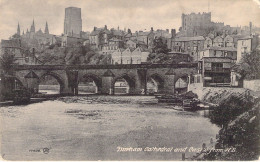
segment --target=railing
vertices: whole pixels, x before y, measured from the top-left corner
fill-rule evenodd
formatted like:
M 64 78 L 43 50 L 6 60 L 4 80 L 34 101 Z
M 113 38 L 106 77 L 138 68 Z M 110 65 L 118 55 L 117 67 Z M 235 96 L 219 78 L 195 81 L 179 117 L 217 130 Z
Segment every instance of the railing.
M 221 68 L 217 67 L 213 67 L 211 68 L 205 69 L 205 72 L 230 72 L 231 71 L 230 68 Z
M 184 64 L 128 64 L 110 65 L 13 65 L 13 68 L 16 70 L 26 70 L 30 69 L 35 70 L 64 70 L 66 69 L 71 70 L 90 69 L 124 69 L 143 68 L 197 68 L 197 63 L 186 63 Z
M 229 83 L 209 83 L 207 84 L 206 85 L 206 86 L 215 87 L 229 87 L 232 85 Z

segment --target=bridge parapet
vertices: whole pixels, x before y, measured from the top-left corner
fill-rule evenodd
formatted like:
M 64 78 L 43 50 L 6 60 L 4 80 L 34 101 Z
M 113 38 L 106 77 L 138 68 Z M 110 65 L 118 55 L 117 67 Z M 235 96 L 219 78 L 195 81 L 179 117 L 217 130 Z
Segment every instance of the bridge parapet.
M 76 70 L 95 69 L 134 69 L 153 68 L 195 68 L 197 67 L 197 63 L 185 63 L 181 64 L 129 64 L 111 65 L 13 65 L 13 69 L 16 70 L 58 70 Z
M 23 84 L 28 86 L 28 84 L 24 78 L 25 75 L 31 71 L 33 71 L 40 77 L 45 74 L 52 74 L 58 81 L 62 86 L 61 93 L 72 94 L 77 94 L 78 89 L 78 85 L 80 81 L 84 80 L 84 76 L 90 78 L 98 85 L 98 91 L 103 93 L 110 94 L 114 92 L 114 84 L 118 78 L 123 77 L 129 83 L 130 89 L 131 94 L 140 94 L 147 91 L 147 79 L 152 78 L 157 81 L 160 90 L 164 92 L 170 93 L 174 93 L 174 86 L 177 79 L 185 75 L 189 75 L 197 71 L 197 63 L 185 63 L 183 64 L 136 64 L 114 65 L 13 65 L 13 68 L 18 77 L 25 83 Z M 114 75 L 107 79 L 104 75 L 107 70 L 110 70 Z M 174 71 L 173 75 L 167 75 L 167 73 L 170 69 Z

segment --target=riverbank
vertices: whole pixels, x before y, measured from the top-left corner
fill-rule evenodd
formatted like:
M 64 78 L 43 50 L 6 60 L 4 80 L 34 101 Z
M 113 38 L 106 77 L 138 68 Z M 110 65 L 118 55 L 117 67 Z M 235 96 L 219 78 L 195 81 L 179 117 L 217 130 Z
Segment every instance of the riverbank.
M 259 150 L 260 138 L 260 128 L 259 124 L 260 118 L 259 113 L 260 103 L 260 99 L 257 94 L 247 90 L 243 91 L 233 92 L 229 92 L 222 90 L 220 94 L 215 92 L 214 96 L 209 92 L 205 97 L 206 101 L 218 102 L 219 106 L 213 109 L 209 116 L 212 122 L 220 126 L 221 128 L 218 134 L 218 139 L 214 149 L 227 150 L 218 153 L 214 152 L 207 152 L 203 157 L 197 160 L 258 160 L 260 154 Z M 232 151 L 226 151 L 228 150 L 234 150 Z
M 91 95 L 87 96 L 79 96 L 61 97 L 57 99 L 60 101 L 62 101 L 66 103 L 74 103 L 91 104 L 91 103 L 95 104 L 99 103 L 100 104 L 119 104 L 123 103 L 134 104 L 138 104 L 147 103 L 154 104 L 158 103 L 158 100 L 153 96 L 128 96 L 104 95 Z

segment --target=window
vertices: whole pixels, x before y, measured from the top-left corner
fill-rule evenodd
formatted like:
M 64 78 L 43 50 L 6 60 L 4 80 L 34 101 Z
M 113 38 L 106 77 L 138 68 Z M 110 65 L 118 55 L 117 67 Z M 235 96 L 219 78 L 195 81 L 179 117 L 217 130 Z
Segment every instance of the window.
M 223 68 L 223 63 L 212 63 L 211 67 L 212 71 L 221 71 Z
M 228 53 L 226 50 L 224 53 L 224 57 L 227 57 Z

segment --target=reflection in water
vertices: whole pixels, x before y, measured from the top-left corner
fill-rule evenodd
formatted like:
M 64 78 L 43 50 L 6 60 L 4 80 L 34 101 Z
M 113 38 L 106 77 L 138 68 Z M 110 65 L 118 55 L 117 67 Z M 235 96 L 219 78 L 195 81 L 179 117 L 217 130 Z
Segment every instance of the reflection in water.
M 198 112 L 193 112 L 177 111 L 159 104 L 138 104 L 138 101 L 151 99 L 154 97 L 140 96 L 99 96 L 97 97 L 66 97 L 61 100 L 49 101 L 34 104 L 19 106 L 3 107 L 0 109 L 2 138 L 2 148 L 1 152 L 5 155 L 5 159 L 12 160 L 87 160 L 181 160 L 181 153 L 161 153 L 141 152 L 137 153 L 129 152 L 120 153 L 116 152 L 116 147 L 171 147 L 175 148 L 192 147 L 201 147 L 202 143 L 208 143 L 212 137 L 214 140 L 219 128 Z M 48 155 L 42 153 L 35 153 L 29 152 L 30 149 L 50 148 Z M 186 157 L 193 155 L 195 154 L 186 152 Z

